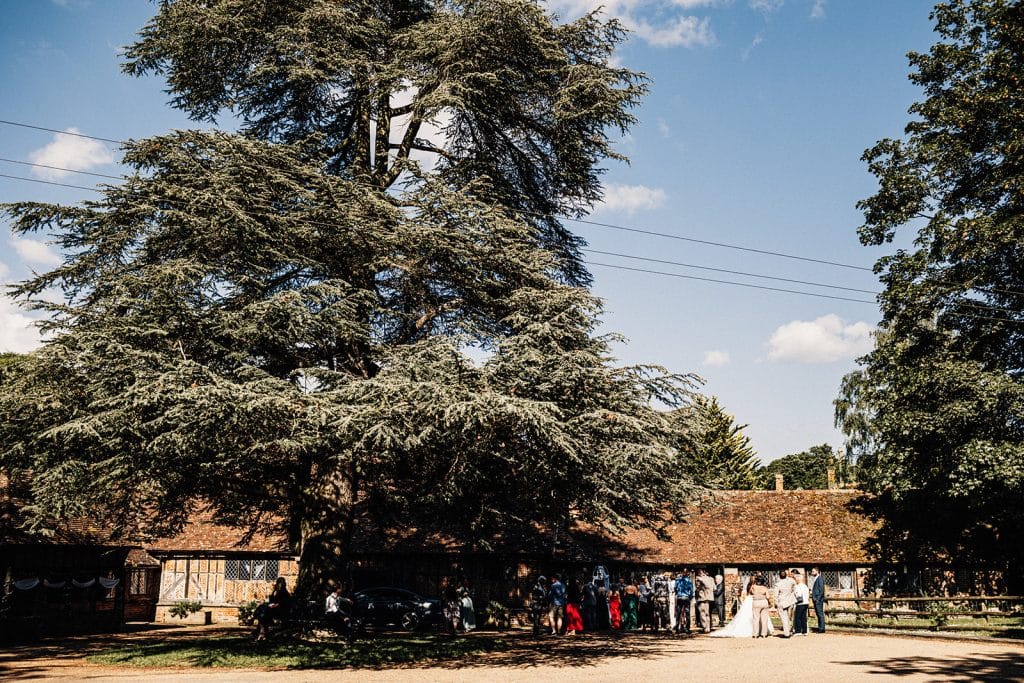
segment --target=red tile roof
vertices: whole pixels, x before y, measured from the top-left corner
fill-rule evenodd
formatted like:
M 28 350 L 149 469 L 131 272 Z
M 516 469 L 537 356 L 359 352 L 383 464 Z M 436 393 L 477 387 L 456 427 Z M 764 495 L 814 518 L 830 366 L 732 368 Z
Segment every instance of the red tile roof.
M 703 564 L 768 565 L 773 564 L 866 564 L 868 560 L 864 545 L 877 526 L 859 511 L 858 501 L 865 495 L 859 491 L 835 490 L 827 491 L 719 491 L 707 503 L 692 511 L 686 521 L 667 527 L 668 539 L 660 539 L 649 530 L 633 530 L 617 535 L 578 525 L 558 553 L 568 559 L 602 559 L 676 565 Z M 238 552 L 289 552 L 285 538 L 261 532 L 244 543 L 241 530 L 200 520 L 189 525 L 177 536 L 158 540 L 146 546 L 151 552 Z M 453 538 L 442 530 L 406 529 L 368 536 L 364 529 L 355 539 L 356 553 L 416 552 L 451 553 L 472 549 L 471 545 Z M 537 539 L 506 540 L 492 544 L 497 552 L 534 552 L 541 549 Z
M 204 552 L 213 551 L 236 552 L 266 552 L 285 553 L 289 552 L 287 540 L 284 536 L 263 531 L 252 534 L 251 538 L 246 539 L 244 531 L 237 528 L 213 523 L 205 515 L 199 515 L 178 534 L 172 537 L 160 538 L 144 545 L 147 552 Z
M 608 559 L 678 565 L 719 564 L 752 565 L 795 564 L 865 564 L 870 562 L 864 545 L 878 526 L 859 510 L 864 493 L 850 490 L 802 490 L 798 491 L 729 491 L 716 493 L 709 503 L 692 512 L 685 522 L 671 525 L 666 530 L 669 539 L 662 540 L 649 530 L 632 530 L 618 537 L 588 535 L 584 548 L 595 542 Z

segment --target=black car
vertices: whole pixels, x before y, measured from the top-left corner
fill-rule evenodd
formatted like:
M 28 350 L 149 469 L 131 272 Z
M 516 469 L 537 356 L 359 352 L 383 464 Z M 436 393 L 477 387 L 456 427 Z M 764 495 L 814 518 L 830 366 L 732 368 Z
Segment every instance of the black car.
M 414 630 L 420 626 L 440 624 L 443 620 L 442 613 L 442 606 L 439 600 L 426 598 L 404 589 L 389 587 L 378 587 L 359 591 L 354 594 L 354 610 L 356 617 L 366 626 L 397 626 L 407 630 Z

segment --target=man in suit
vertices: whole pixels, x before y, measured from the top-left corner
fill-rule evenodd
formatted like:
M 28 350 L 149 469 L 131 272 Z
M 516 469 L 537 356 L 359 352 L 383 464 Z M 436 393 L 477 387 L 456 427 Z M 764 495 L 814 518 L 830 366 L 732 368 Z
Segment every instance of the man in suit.
M 824 580 L 816 566 L 811 571 L 812 582 L 810 590 L 812 602 L 813 602 L 817 621 L 816 633 L 825 633 L 824 605 L 827 601 Z
M 795 581 L 789 577 L 786 570 L 779 571 L 779 580 L 776 584 L 774 594 L 775 600 L 775 604 L 782 622 L 783 632 L 783 637 L 790 638 L 793 618 L 793 612 L 796 604 Z
M 714 600 L 715 612 L 717 615 L 719 628 L 725 625 L 725 588 L 723 576 L 719 574 L 714 577 L 715 584 L 714 591 Z
M 698 570 L 696 591 L 698 628 L 707 634 L 711 631 L 710 608 L 714 600 L 714 592 L 715 586 L 714 581 L 705 569 Z

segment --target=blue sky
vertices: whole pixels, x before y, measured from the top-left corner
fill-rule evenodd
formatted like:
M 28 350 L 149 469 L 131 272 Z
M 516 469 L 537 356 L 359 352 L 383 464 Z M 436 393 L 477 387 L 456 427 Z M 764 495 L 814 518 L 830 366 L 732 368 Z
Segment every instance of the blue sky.
M 907 119 L 906 108 L 920 95 L 907 79 L 906 52 L 931 46 L 930 1 L 911 0 L 551 0 L 551 5 L 567 18 L 600 4 L 635 31 L 615 57 L 621 64 L 644 72 L 653 80 L 651 94 L 637 112 L 640 122 L 620 144 L 633 163 L 609 167 L 605 205 L 596 208 L 593 220 L 646 230 L 869 267 L 883 251 L 859 246 L 855 231 L 861 219 L 853 204 L 872 193 L 875 184 L 858 157 L 879 138 L 899 135 Z M 829 300 L 594 266 L 595 292 L 606 301 L 605 329 L 624 333 L 631 341 L 615 350 L 622 362 L 659 363 L 674 371 L 698 373 L 707 380 L 706 388 L 743 424 L 761 458 L 768 460 L 824 442 L 841 443 L 832 425 L 832 404 L 842 375 L 856 367 L 853 359 L 867 350 L 879 312 L 874 304 Z M 167 106 L 162 81 L 121 75 L 119 53 L 155 9 L 143 0 L 5 0 L 0 11 L 0 118 L 111 138 L 142 137 L 196 124 Z M 872 273 L 579 224 L 569 224 L 597 250 L 876 291 L 879 285 Z M 0 124 L 0 157 L 116 174 L 115 147 Z M 5 226 L 0 234 L 0 281 L 13 281 L 54 264 L 57 255 L 41 241 L 14 239 Z M 589 253 L 596 262 L 874 300 L 867 294 L 783 283 Z M 0 178 L 0 201 L 29 200 L 72 202 L 91 196 L 91 192 Z M 37 343 L 26 313 L 0 299 L 0 350 L 25 350 Z M 0 173 L 91 186 L 98 178 L 0 162 Z

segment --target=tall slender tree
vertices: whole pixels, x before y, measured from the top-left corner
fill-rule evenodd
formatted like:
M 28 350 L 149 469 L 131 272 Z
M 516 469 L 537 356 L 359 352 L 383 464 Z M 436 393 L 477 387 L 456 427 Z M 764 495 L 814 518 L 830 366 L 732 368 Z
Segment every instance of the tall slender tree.
M 601 161 L 615 157 L 608 131 L 627 128 L 644 87 L 642 76 L 608 63 L 623 30 L 593 15 L 561 25 L 530 0 L 450 2 L 418 0 L 168 0 L 128 52 L 127 71 L 165 75 L 173 103 L 198 120 L 238 116 L 240 133 L 182 131 L 126 144 L 124 160 L 136 173 L 80 207 L 21 202 L 7 207 L 17 232 L 50 230 L 68 255 L 64 264 L 15 288 L 21 298 L 52 313 L 47 340 L 32 362 L 0 395 L 0 467 L 33 471 L 32 523 L 43 528 L 59 517 L 90 513 L 121 533 L 172 533 L 198 511 L 246 529 L 280 526 L 300 553 L 301 590 L 316 591 L 339 575 L 355 527 L 367 514 L 398 522 L 427 515 L 482 546 L 503 534 L 561 528 L 575 518 L 609 525 L 646 524 L 682 507 L 690 490 L 672 446 L 683 426 L 650 407 L 653 399 L 675 407 L 687 403 L 693 379 L 652 368 L 616 368 L 605 338 L 593 335 L 600 305 L 582 286 L 588 281 L 575 238 L 553 216 L 583 212 L 600 194 Z M 52 306 L 38 296 L 61 287 L 68 301 Z
M 677 448 L 686 455 L 683 464 L 684 470 L 695 483 L 708 488 L 746 490 L 756 488 L 759 461 L 749 439 L 743 432 L 747 425 L 738 424 L 735 419 L 720 406 L 716 397 L 699 396 L 691 408 L 678 412 L 686 439 L 677 443 Z M 695 428 L 685 428 L 691 421 Z
M 910 53 L 911 80 L 923 89 L 924 99 L 911 107 L 905 138 L 882 140 L 863 156 L 879 182 L 878 193 L 860 203 L 866 219 L 859 236 L 866 245 L 890 243 L 900 229 L 916 229 L 915 245 L 878 260 L 876 268 L 886 288 L 880 298 L 883 319 L 874 350 L 861 360 L 862 369 L 845 377 L 836 415 L 859 459 L 861 481 L 876 495 L 885 524 L 880 539 L 880 558 L 898 562 L 941 561 L 1002 566 L 1019 578 L 1024 561 L 1024 386 L 1022 382 L 1024 315 L 1024 112 L 1024 3 L 1008 0 L 956 0 L 937 4 L 932 15 L 940 40 L 926 53 Z

